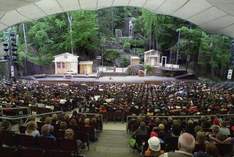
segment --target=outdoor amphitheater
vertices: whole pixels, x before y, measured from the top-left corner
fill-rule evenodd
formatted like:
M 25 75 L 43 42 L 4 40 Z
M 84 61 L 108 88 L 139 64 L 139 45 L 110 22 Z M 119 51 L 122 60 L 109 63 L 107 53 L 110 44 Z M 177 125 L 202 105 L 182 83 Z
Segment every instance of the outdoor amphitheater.
M 0 157 L 171 157 L 234 157 L 234 79 L 233 75 L 234 63 L 234 1 L 230 0 L 7 0 L 0 0 Z
M 30 156 L 38 156 L 56 154 L 64 157 L 71 152 L 77 155 L 94 156 L 138 156 L 143 155 L 150 149 L 156 153 L 162 154 L 165 152 L 173 151 L 178 149 L 178 137 L 188 134 L 191 139 L 195 143 L 189 143 L 193 146 L 191 153 L 197 153 L 203 151 L 208 151 L 208 146 L 212 147 L 211 153 L 219 153 L 223 156 L 230 156 L 232 153 L 232 147 L 234 128 L 234 123 L 233 118 L 234 108 L 233 103 L 234 99 L 233 90 L 229 84 L 219 84 L 207 82 L 193 81 L 168 81 L 153 83 L 84 83 L 69 85 L 64 83 L 56 84 L 43 84 L 33 81 L 19 81 L 11 85 L 2 84 L 0 89 L 2 106 L 1 111 L 1 142 L 2 146 L 6 146 L 2 152 L 3 156 L 16 156 L 19 152 L 28 154 Z M 8 103 L 12 104 L 9 109 Z

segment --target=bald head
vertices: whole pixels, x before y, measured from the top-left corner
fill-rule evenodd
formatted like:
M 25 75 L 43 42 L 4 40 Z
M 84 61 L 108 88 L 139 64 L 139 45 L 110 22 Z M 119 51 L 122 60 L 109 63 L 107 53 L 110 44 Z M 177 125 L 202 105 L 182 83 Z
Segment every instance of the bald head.
M 195 147 L 195 138 L 193 137 L 194 136 L 188 133 L 184 133 L 180 135 L 178 140 L 178 144 L 179 150 L 186 151 L 184 152 L 192 153 Z

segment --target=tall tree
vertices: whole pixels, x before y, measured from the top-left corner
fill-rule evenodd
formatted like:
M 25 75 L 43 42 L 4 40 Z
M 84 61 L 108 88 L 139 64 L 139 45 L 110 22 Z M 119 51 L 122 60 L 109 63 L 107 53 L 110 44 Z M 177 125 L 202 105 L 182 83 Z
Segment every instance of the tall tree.
M 78 54 L 82 53 L 85 55 L 90 56 L 94 56 L 95 51 L 99 48 L 98 31 L 98 27 L 96 21 L 96 13 L 93 11 L 80 11 L 78 12 L 74 12 L 72 13 L 73 21 L 72 29 L 73 45 L 74 43 L 73 47 L 75 48 L 75 52 Z M 68 34 L 66 34 L 66 45 L 69 49 L 70 47 L 70 35 Z

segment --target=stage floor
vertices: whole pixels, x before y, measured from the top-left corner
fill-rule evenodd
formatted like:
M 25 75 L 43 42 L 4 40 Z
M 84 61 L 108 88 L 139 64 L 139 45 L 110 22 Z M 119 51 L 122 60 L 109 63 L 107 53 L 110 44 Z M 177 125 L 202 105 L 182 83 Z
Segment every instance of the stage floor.
M 141 83 L 155 81 L 171 81 L 176 80 L 175 78 L 171 77 L 152 76 L 138 77 L 140 76 L 138 76 L 104 76 L 106 77 L 94 78 L 86 77 L 88 78 L 67 78 L 57 77 L 53 77 L 37 78 L 36 80 L 40 82 L 98 82 L 102 83 L 109 82 L 120 82 L 137 83 Z

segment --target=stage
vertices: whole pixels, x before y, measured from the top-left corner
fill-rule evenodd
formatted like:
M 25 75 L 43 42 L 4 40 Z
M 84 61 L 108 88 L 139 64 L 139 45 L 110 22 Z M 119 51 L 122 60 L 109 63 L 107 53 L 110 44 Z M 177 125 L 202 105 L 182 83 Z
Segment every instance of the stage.
M 172 81 L 177 80 L 173 77 L 169 77 L 153 76 L 147 76 L 143 77 L 135 76 L 108 76 L 97 78 L 99 77 L 73 77 L 69 78 L 61 77 L 57 77 L 53 76 L 55 77 L 43 77 L 33 79 L 36 80 L 40 82 L 41 83 L 74 83 L 85 82 L 108 83 L 112 82 L 115 83 L 123 83 L 121 82 L 128 83 L 138 83 L 153 82 Z

